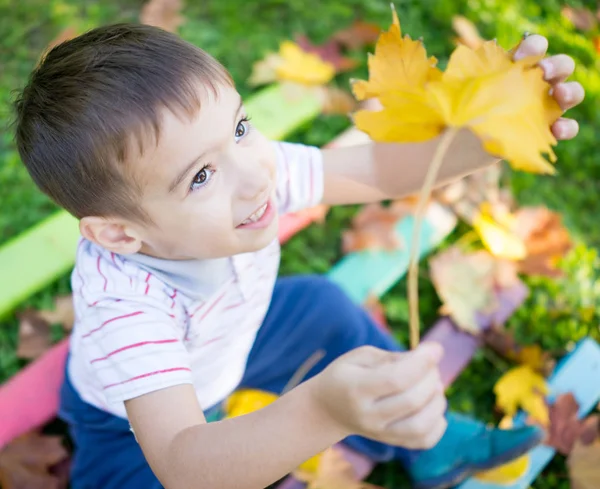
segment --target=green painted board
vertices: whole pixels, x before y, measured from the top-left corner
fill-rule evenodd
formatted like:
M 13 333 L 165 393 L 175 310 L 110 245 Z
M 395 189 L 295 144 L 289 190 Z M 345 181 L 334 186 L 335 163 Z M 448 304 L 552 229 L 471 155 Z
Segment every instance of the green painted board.
M 64 211 L 60 211 L 0 246 L 0 317 L 4 316 L 15 308 L 19 303 L 49 284 L 68 271 L 74 262 L 76 246 L 79 234 L 76 220 Z M 245 107 L 257 128 L 270 139 L 281 139 L 303 124 L 315 118 L 320 112 L 320 102 L 314 92 L 304 91 L 291 92 L 280 85 L 272 85 L 255 94 L 245 102 Z

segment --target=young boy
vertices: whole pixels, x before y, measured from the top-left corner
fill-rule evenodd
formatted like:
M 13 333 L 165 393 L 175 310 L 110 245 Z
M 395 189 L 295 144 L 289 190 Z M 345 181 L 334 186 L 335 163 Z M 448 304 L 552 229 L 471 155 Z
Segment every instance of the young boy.
M 399 459 L 420 489 L 447 488 L 478 470 L 493 467 L 514 458 L 540 442 L 541 432 L 533 427 L 503 431 L 448 413 L 437 367 L 441 354 L 439 345 L 428 344 L 406 354 L 334 285 L 319 277 L 277 278 L 280 249 L 277 240 L 277 215 L 322 203 L 331 205 L 370 202 L 418 192 L 436 142 L 408 145 L 370 143 L 349 148 L 323 150 L 301 145 L 268 142 L 248 121 L 249 117 L 226 70 L 203 51 L 166 32 L 148 26 L 120 25 L 99 28 L 54 48 L 34 72 L 17 105 L 17 143 L 23 161 L 38 187 L 80 220 L 81 239 L 72 280 L 76 313 L 60 413 L 69 424 L 76 447 L 72 472 L 72 488 L 260 488 L 273 483 L 307 459 L 340 440 L 378 461 Z M 222 402 L 238 387 L 250 387 L 280 393 L 296 370 L 318 349 L 326 353 L 299 385 L 265 408 L 239 418 L 219 420 Z M 464 132 L 445 163 L 440 182 L 464 175 L 492 163 L 475 138 Z M 558 101 L 566 109 L 583 100 L 581 85 L 563 82 L 574 70 L 570 57 L 546 58 L 544 67 Z M 519 55 L 545 53 L 545 39 L 534 35 L 523 43 Z M 575 121 L 561 120 L 553 128 L 560 139 L 572 138 L 578 130 Z

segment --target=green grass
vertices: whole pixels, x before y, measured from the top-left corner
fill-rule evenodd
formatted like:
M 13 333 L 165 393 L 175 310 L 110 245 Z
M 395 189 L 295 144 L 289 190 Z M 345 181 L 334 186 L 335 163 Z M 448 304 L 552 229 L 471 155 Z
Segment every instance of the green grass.
M 549 37 L 552 52 L 567 52 L 576 58 L 578 67 L 575 78 L 583 83 L 587 91 L 586 103 L 572 113 L 581 122 L 581 134 L 575 141 L 561 144 L 558 149 L 559 177 L 542 177 L 516 173 L 510 173 L 510 184 L 521 203 L 542 203 L 560 211 L 578 243 L 576 250 L 564 261 L 565 278 L 560 280 L 529 279 L 532 294 L 507 325 L 525 342 L 535 342 L 560 353 L 587 334 L 599 340 L 600 300 L 599 263 L 600 229 L 596 224 L 600 203 L 597 194 L 600 178 L 595 136 L 600 130 L 600 58 L 594 51 L 589 35 L 574 31 L 560 15 L 561 2 L 553 0 L 403 0 L 396 2 L 404 30 L 415 37 L 423 37 L 428 49 L 444 65 L 453 47 L 451 21 L 453 15 L 462 14 L 475 21 L 485 37 L 496 38 L 505 48 L 516 44 L 524 31 L 539 33 Z M 136 20 L 140 3 L 132 1 L 30 0 L 19 2 L 0 0 L 0 119 L 3 128 L 0 132 L 0 244 L 55 211 L 55 206 L 34 188 L 16 154 L 9 129 L 10 105 L 14 89 L 22 86 L 45 45 L 66 27 L 75 27 L 81 31 L 103 23 Z M 202 2 L 189 1 L 184 13 L 187 20 L 180 30 L 181 35 L 216 56 L 231 72 L 243 97 L 253 92 L 246 82 L 253 63 L 295 33 L 304 33 L 317 42 L 325 40 L 332 31 L 347 26 L 357 17 L 387 27 L 391 21 L 388 1 L 350 0 L 343 2 L 318 2 L 314 0 L 266 0 L 259 2 L 206 0 Z M 333 209 L 325 225 L 315 225 L 293 238 L 284 248 L 281 270 L 283 274 L 325 272 L 340 256 L 340 231 L 347 226 L 356 207 Z M 449 391 L 451 407 L 489 421 L 498 420 L 493 408 L 492 385 L 509 365 L 487 352 L 481 352 Z M 347 118 L 324 116 L 298 130 L 290 139 L 316 145 L 324 144 L 348 125 Z M 17 333 L 15 318 L 0 323 L 0 380 L 6 379 L 24 366 L 14 355 Z M 405 281 L 401 282 L 383 298 L 388 318 L 399 338 L 406 342 L 408 310 Z M 534 489 L 568 489 L 564 460 L 558 457 L 534 484 Z M 430 281 L 421 279 L 421 305 L 423 323 L 431 324 L 435 319 L 439 303 Z M 64 277 L 31 299 L 24 306 L 44 307 L 50 304 L 54 295 L 69 290 L 68 277 Z M 405 479 L 395 468 L 388 466 L 377 470 L 372 480 L 387 487 L 404 487 Z M 347 87 L 349 77 L 365 77 L 366 66 L 335 80 L 342 87 Z M 583 4 L 595 9 L 596 0 L 589 0 Z M 352 54 L 366 60 L 364 52 Z

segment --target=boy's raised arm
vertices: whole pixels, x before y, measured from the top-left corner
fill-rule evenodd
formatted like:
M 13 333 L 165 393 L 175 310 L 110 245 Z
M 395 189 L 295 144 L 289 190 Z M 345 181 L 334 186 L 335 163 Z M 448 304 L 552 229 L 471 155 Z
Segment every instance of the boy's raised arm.
M 192 385 L 187 384 L 156 391 L 125 402 L 128 417 L 143 451 L 153 471 L 166 489 L 218 488 L 223 489 L 261 489 L 277 481 L 309 458 L 351 434 L 357 434 L 388 443 L 414 448 L 428 448 L 437 443 L 445 430 L 445 399 L 437 365 L 441 356 L 439 345 L 424 345 L 408 353 L 392 353 L 371 347 L 363 347 L 350 352 L 335 361 L 321 373 L 292 390 L 267 407 L 246 415 L 206 424 Z

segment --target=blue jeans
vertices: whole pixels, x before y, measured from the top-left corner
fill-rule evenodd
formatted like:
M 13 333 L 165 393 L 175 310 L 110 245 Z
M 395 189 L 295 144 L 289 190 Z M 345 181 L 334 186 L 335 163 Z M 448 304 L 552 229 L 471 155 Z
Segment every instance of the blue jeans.
M 279 394 L 299 368 L 316 352 L 321 350 L 324 355 L 307 374 L 305 379 L 314 376 L 340 355 L 363 345 L 370 345 L 389 350 L 400 350 L 399 345 L 371 319 L 364 310 L 353 303 L 338 286 L 320 276 L 300 276 L 280 279 L 276 283 L 270 307 L 251 351 L 240 387 L 260 389 Z M 133 435 L 126 420 L 97 409 L 81 400 L 67 377 L 62 389 L 60 415 L 70 426 L 70 432 L 76 447 L 72 468 L 71 489 L 121 489 L 127 487 L 161 488 Z M 345 444 L 379 462 L 395 459 L 404 462 L 408 460 L 410 452 L 405 449 L 354 436 L 346 439 Z M 293 439 L 286 441 L 282 438 L 282 443 L 293 443 Z

